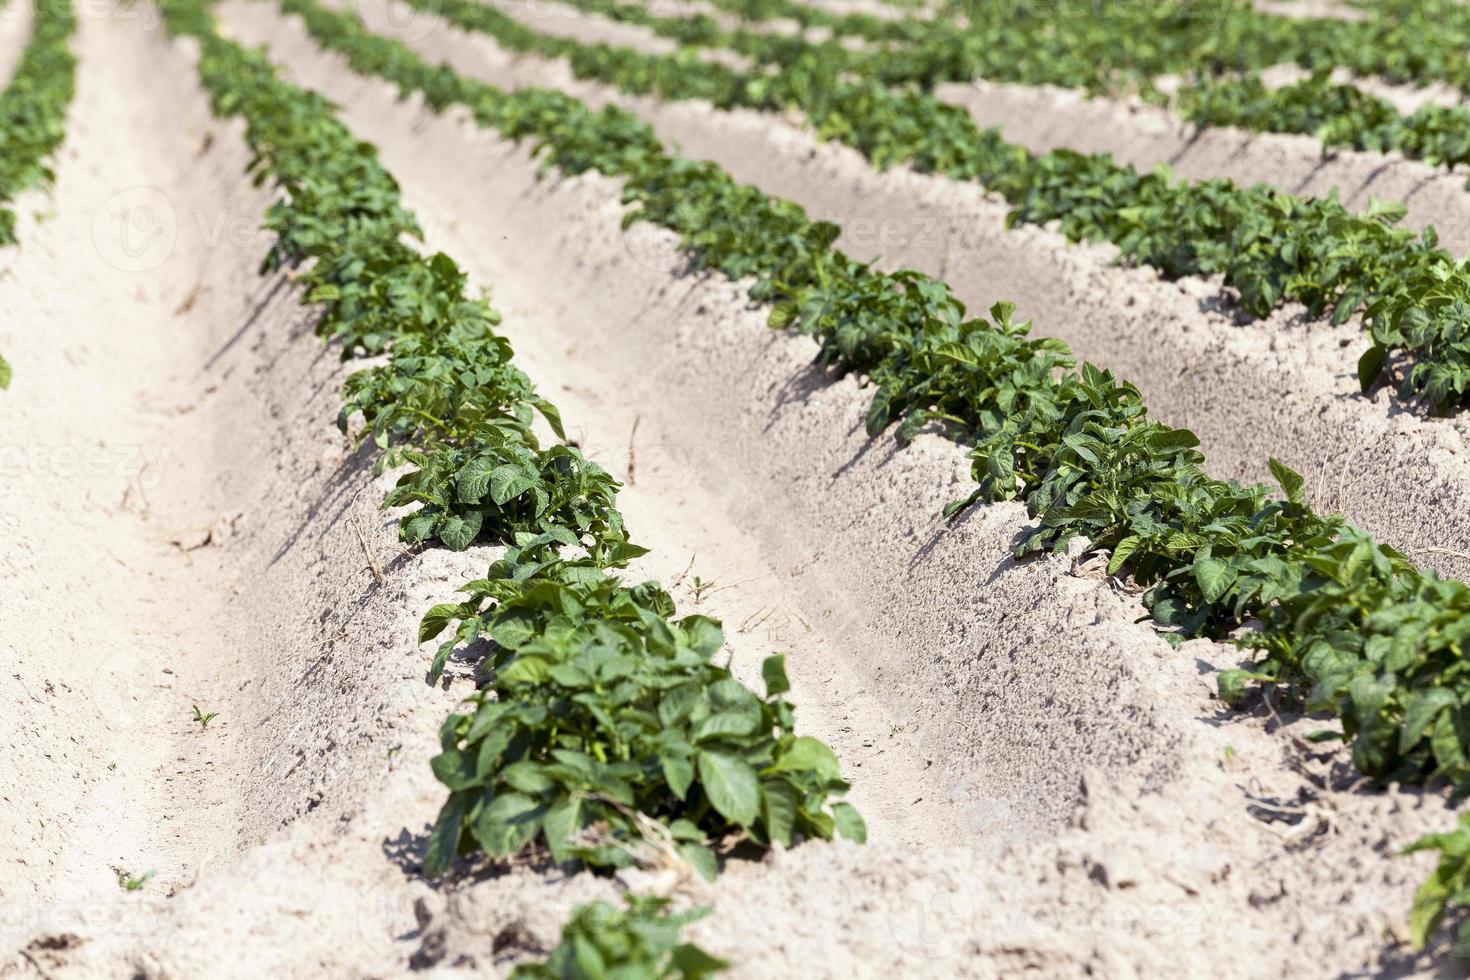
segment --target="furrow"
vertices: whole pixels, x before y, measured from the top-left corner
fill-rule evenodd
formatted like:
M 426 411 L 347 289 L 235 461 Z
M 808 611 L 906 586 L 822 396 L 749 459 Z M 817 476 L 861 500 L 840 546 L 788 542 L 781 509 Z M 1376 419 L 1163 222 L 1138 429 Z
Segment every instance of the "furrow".
M 371 479 L 330 424 L 342 378 L 342 366 L 311 335 L 284 279 L 260 280 L 255 271 L 265 240 L 256 229 L 270 197 L 241 176 L 248 159 L 235 130 L 211 122 L 184 46 L 164 44 L 151 7 L 80 18 L 78 87 L 52 191 L 22 200 L 19 249 L 5 252 L 3 346 L 17 373 L 3 403 L 7 418 L 0 519 L 8 541 L 0 577 L 13 584 L 0 618 L 7 654 L 7 764 L 0 779 L 0 825 L 14 843 L 5 862 L 4 972 L 66 966 L 103 942 L 151 943 L 166 898 L 237 864 L 243 849 L 308 815 L 347 774 L 378 773 L 391 742 L 375 743 L 414 701 L 430 701 L 422 762 L 433 748 L 432 730 L 455 698 L 422 686 L 420 664 L 401 659 L 414 630 L 399 585 L 375 589 L 362 552 L 370 543 L 392 562 L 391 526 L 357 490 Z M 147 957 L 77 969 L 84 975 L 146 972 Z

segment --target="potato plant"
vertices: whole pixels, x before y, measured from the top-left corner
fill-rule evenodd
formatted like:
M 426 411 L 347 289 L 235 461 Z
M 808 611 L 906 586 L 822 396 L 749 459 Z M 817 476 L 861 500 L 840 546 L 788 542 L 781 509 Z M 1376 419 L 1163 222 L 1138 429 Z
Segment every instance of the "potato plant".
M 708 909 L 700 908 L 680 913 L 670 913 L 666 899 L 626 894 L 624 909 L 601 901 L 576 908 L 563 929 L 560 943 L 543 962 L 519 963 L 510 975 L 515 980 L 603 980 L 610 977 L 631 980 L 701 980 L 726 969 L 729 964 L 692 944 L 679 942 L 679 929 L 708 915 Z
M 556 860 L 573 860 L 598 868 L 627 866 L 646 850 L 649 831 L 636 814 L 662 823 L 667 844 L 712 880 L 717 863 L 706 842 L 733 833 L 764 846 L 841 835 L 862 842 L 867 832 L 855 808 L 831 799 L 847 790 L 832 750 L 815 738 L 796 736 L 783 659 L 774 655 L 764 662 L 765 697 L 757 696 L 712 661 L 725 642 L 719 623 L 699 614 L 676 619 L 674 602 L 655 582 L 626 586 L 589 559 L 571 561 L 550 556 L 551 537 L 524 536 L 481 578 L 462 587 L 470 596 L 462 604 L 437 606 L 427 614 L 420 638 L 429 641 L 454 624 L 453 637 L 440 648 L 436 671 L 456 648 L 489 639 L 489 652 L 478 666 L 492 679 L 442 727 L 442 753 L 433 760 L 434 773 L 452 791 L 434 827 L 426 872 L 441 874 L 458 851 L 508 856 L 539 839 Z

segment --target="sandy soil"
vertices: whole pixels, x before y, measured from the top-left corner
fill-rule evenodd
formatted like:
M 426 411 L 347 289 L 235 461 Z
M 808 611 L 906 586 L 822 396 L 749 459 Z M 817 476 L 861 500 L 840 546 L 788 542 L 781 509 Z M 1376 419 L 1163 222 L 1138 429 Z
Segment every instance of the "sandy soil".
M 840 16 L 850 13 L 860 13 L 883 20 L 899 20 L 916 12 L 904 9 L 885 3 L 880 0 L 805 0 L 809 6 Z
M 1364 11 L 1341 0 L 1255 0 L 1253 5 L 1262 11 L 1280 16 L 1305 19 L 1330 17 L 1345 20 L 1364 20 L 1367 16 Z
M 0 513 L 10 541 L 3 574 L 28 586 L 0 615 L 15 678 L 0 828 L 16 844 L 6 862 L 0 976 L 283 977 L 493 974 L 552 943 L 570 905 L 632 885 L 717 907 L 692 935 L 736 964 L 735 977 L 1193 975 L 1261 977 L 1426 969 L 1395 944 L 1426 860 L 1387 857 L 1418 833 L 1451 820 L 1438 796 L 1355 787 L 1343 758 L 1306 749 L 1299 736 L 1319 725 L 1226 714 L 1209 695 L 1209 672 L 1237 654 L 1201 641 L 1174 651 L 1137 623 L 1137 601 L 1067 555 L 1018 565 L 1006 556 L 1025 515 L 1016 504 L 978 508 L 950 528 L 936 514 L 967 480 L 962 451 L 930 435 L 903 452 L 861 436 L 866 393 L 811 371 L 811 342 L 770 332 L 734 283 L 685 275 L 671 236 L 641 224 L 624 233 L 615 181 L 545 179 L 525 153 L 453 114 L 438 118 L 315 50 L 297 24 L 258 4 L 231 2 L 220 11 L 239 38 L 268 44 L 293 77 L 335 99 L 358 134 L 377 143 L 436 247 L 452 252 L 495 297 L 524 368 L 559 402 L 585 450 L 629 481 L 622 505 L 650 555 L 635 572 L 675 583 L 680 603 L 726 619 L 736 671 L 749 675 L 770 649 L 790 650 L 802 728 L 834 742 L 873 830 L 869 846 L 811 844 L 730 865 L 714 888 L 645 872 L 604 879 L 527 865 L 479 866 L 433 887 L 416 874 L 439 793 L 426 765 L 440 719 L 469 683 L 427 688 L 413 620 L 495 552 L 400 554 L 370 475 L 332 426 L 344 367 L 312 337 L 289 282 L 253 278 L 264 197 L 244 180 L 239 126 L 212 123 L 191 77 L 190 49 L 134 22 L 91 18 L 82 24 L 83 78 L 47 220 L 22 227 L 28 243 L 0 290 L 26 329 L 0 328 L 18 377 L 5 405 L 28 438 Z M 151 450 L 130 469 L 101 454 L 71 479 L 73 450 Z M 158 874 L 134 894 L 117 888 L 115 869 Z M 189 718 L 193 703 L 221 714 L 204 730 Z M 696 597 L 692 573 L 720 584 Z
M 30 36 L 32 9 L 29 0 L 8 0 L 6 4 L 0 8 L 0 88 L 9 83 L 17 62 Z

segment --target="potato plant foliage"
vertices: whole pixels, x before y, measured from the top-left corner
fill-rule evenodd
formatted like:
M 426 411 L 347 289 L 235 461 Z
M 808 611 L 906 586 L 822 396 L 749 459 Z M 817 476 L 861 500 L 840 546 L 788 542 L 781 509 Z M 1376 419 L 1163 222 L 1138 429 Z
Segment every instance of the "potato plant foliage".
M 1169 277 L 1218 275 L 1237 292 L 1243 313 L 1262 318 L 1285 302 L 1301 302 L 1313 316 L 1329 316 L 1337 324 L 1361 314 L 1368 323 L 1372 343 L 1357 365 L 1364 390 L 1396 376 L 1401 398 L 1422 398 L 1429 411 L 1442 414 L 1461 407 L 1470 395 L 1470 345 L 1460 311 L 1470 303 L 1470 269 L 1441 248 L 1432 229 L 1420 234 L 1396 226 L 1403 210 L 1377 203 L 1362 215 L 1348 211 L 1336 197 L 1304 198 L 1264 185 L 1242 187 L 1229 180 L 1177 181 L 1165 167 L 1144 174 L 1107 156 L 1060 150 L 1037 155 L 1004 140 L 996 129 L 981 130 L 964 109 L 895 82 L 916 80 L 891 53 L 867 59 L 839 46 L 746 31 L 730 36 L 734 48 L 762 63 L 749 73 L 701 60 L 690 50 L 664 55 L 540 34 L 491 7 L 468 0 L 408 0 L 411 4 L 465 28 L 488 33 L 506 48 L 566 60 L 576 75 L 663 99 L 706 99 L 718 107 L 769 111 L 800 110 L 819 136 L 853 146 L 879 168 L 905 164 L 924 172 L 980 182 L 1012 203 L 1011 222 L 1041 224 L 1054 221 L 1074 241 L 1110 241 L 1120 248 L 1120 260 L 1153 266 Z M 411 73 L 393 72 L 401 84 L 429 92 L 454 88 L 423 65 Z M 364 41 L 354 46 L 362 67 L 375 72 L 397 58 Z M 940 57 L 921 46 L 897 49 L 907 57 Z M 286 9 L 304 13 L 313 3 L 288 0 Z M 1149 18 L 1150 5 L 1117 5 Z M 1010 55 L 1036 65 L 1035 50 Z M 1119 31 L 1146 27 L 1129 20 Z M 1204 43 L 1196 34 L 1186 33 L 1189 44 Z
M 512 363 L 511 345 L 492 331 L 499 318 L 484 299 L 469 297 L 466 274 L 447 256 L 416 251 L 419 229 L 371 147 L 355 140 L 323 98 L 281 81 L 266 58 L 219 36 L 205 0 L 163 0 L 169 30 L 200 42 L 199 73 L 217 115 L 244 118 L 254 177 L 281 191 L 265 220 L 276 237 L 261 271 L 292 268 L 306 303 L 318 307 L 317 331 L 348 356 L 385 353 L 387 359 L 350 376 L 339 423 L 377 451 L 376 466 L 405 468 L 384 506 L 419 504 L 401 520 L 404 540 L 462 549 L 479 540 L 507 546 L 485 577 L 464 585 L 465 601 L 436 607 L 424 619 L 423 641 L 456 627 L 430 671 L 437 678 L 456 643 L 490 647 L 482 666 L 490 679 L 443 726 L 443 748 L 432 769 L 450 793 L 430 837 L 426 871 L 440 875 L 462 851 L 508 856 L 539 840 L 557 858 L 605 869 L 627 865 L 653 837 L 662 857 L 677 853 L 711 879 L 718 869 L 711 838 L 735 835 L 761 846 L 840 834 L 861 841 L 866 831 L 857 810 L 835 799 L 847 790 L 833 752 L 818 739 L 796 736 L 782 657 L 764 663 L 765 696 L 758 696 L 711 660 L 724 643 L 719 623 L 697 615 L 676 620 L 673 599 L 654 583 L 626 587 L 613 573 L 645 550 L 630 542 L 616 503 L 617 482 L 564 441 L 543 447 L 534 428 L 537 418 L 563 441 L 562 416 Z M 586 914 L 569 928 L 570 953 L 552 955 L 589 975 L 706 975 L 724 964 L 672 941 L 678 925 L 654 904 L 636 902 L 624 917 Z M 647 133 L 610 114 L 611 131 L 581 127 L 570 134 L 584 152 L 615 155 L 658 146 Z M 567 103 L 536 92 L 496 116 L 524 134 L 555 128 Z
M 1098 3 L 1087 0 L 1051 0 L 1043 7 L 1029 7 L 999 0 L 952 0 L 900 19 L 792 0 L 710 0 L 709 5 L 749 23 L 782 19 L 830 30 L 834 38 L 858 38 L 871 43 L 867 51 L 842 48 L 835 40 L 823 43 L 845 53 L 853 70 L 888 84 L 930 87 L 945 81 L 967 82 L 976 77 L 1031 85 L 1050 84 L 1101 94 L 1139 93 L 1157 97 L 1157 77 L 1252 71 L 1288 62 L 1314 69 L 1338 67 L 1403 83 L 1447 82 L 1463 89 L 1470 85 L 1470 18 L 1455 0 L 1379 0 L 1359 6 L 1365 19 L 1279 16 L 1239 0 L 1171 0 L 1148 4 Z M 575 7 L 643 26 L 687 45 L 724 46 L 765 61 L 772 52 L 797 50 L 803 43 L 767 30 L 726 29 L 706 14 L 658 14 L 655 7 L 619 0 L 558 0 Z
M 1205 126 L 1232 126 L 1259 131 L 1309 134 L 1329 145 L 1384 153 L 1395 151 L 1432 165 L 1452 166 L 1470 161 L 1470 110 L 1463 106 L 1444 107 L 1430 104 L 1404 116 L 1387 100 L 1349 84 L 1332 82 L 1330 69 L 1322 68 L 1298 83 L 1268 89 L 1257 72 L 1241 77 L 1206 78 L 1181 90 L 1177 107 L 1185 118 Z
M 1284 20 L 1239 3 L 1208 3 L 1129 5 L 1061 3 L 1057 19 L 1013 17 L 996 3 L 948 3 L 931 19 L 892 20 L 861 13 L 838 14 L 790 0 L 719 0 L 714 5 L 745 20 L 762 21 L 780 17 L 831 30 L 837 37 L 859 37 L 879 45 L 876 56 L 841 48 L 838 53 L 866 76 L 923 87 L 981 76 L 1000 81 L 1077 86 L 1099 95 L 1136 92 L 1159 102 L 1167 101 L 1188 119 L 1203 125 L 1234 125 L 1258 131 L 1312 134 L 1330 146 L 1399 153 L 1430 164 L 1450 166 L 1470 159 L 1465 108 L 1428 106 L 1405 117 L 1389 102 L 1353 84 L 1329 82 L 1333 68 L 1350 65 L 1367 74 L 1395 77 L 1404 82 L 1451 81 L 1463 88 L 1470 83 L 1470 64 L 1464 56 L 1468 26 L 1462 10 L 1452 4 L 1374 3 L 1365 21 L 1349 25 L 1341 19 Z M 762 63 L 781 63 L 801 51 L 801 43 L 742 28 L 727 30 L 707 14 L 660 16 L 643 5 L 613 0 L 559 0 L 570 5 L 644 27 L 689 46 L 732 48 Z M 1268 90 L 1258 69 L 1287 62 L 1310 66 L 1308 80 Z M 1181 77 L 1177 93 L 1167 96 L 1153 84 L 1158 73 Z M 1052 56 L 1037 58 L 1038 50 L 1049 48 Z
M 794 736 L 794 708 L 782 697 L 789 689 L 781 655 L 768 658 L 763 668 L 767 696 L 759 697 L 711 660 L 725 643 L 719 623 L 698 615 L 675 620 L 674 602 L 655 582 L 626 587 L 590 560 L 569 561 L 544 555 L 551 539 L 524 537 L 482 578 L 462 587 L 470 596 L 463 604 L 436 607 L 427 614 L 420 638 L 430 640 L 451 624 L 459 624 L 439 655 L 438 669 L 455 645 L 488 638 L 491 650 L 480 665 L 493 680 L 445 723 L 433 771 L 452 791 L 434 828 L 426 872 L 440 874 L 458 850 L 510 855 L 538 839 L 554 857 L 605 869 L 633 864 L 648 835 L 635 814 L 662 822 L 668 843 L 712 881 L 717 864 L 705 841 L 734 831 L 762 845 L 842 835 L 864 841 L 864 821 L 850 805 L 828 801 L 847 789 L 832 751 L 818 739 Z
M 1450 906 L 1470 907 L 1470 813 L 1461 814 L 1457 825 L 1451 832 L 1426 834 L 1409 846 L 1404 852 L 1437 851 L 1439 855 L 1435 870 L 1421 885 L 1416 894 L 1410 922 L 1411 942 L 1416 949 L 1423 949 L 1439 928 Z M 1456 956 L 1463 956 L 1470 951 L 1470 918 L 1461 921 L 1455 933 L 1454 948 Z
M 75 91 L 75 57 L 68 46 L 76 26 L 76 15 L 69 0 L 50 0 L 35 5 L 31 37 L 23 50 L 7 86 L 0 94 L 0 246 L 17 246 L 15 200 L 23 191 L 50 182 L 54 176 L 47 162 L 64 139 L 65 117 Z M 14 369 L 0 356 L 0 390 L 8 389 Z
M 512 980 L 700 980 L 725 970 L 729 964 L 692 944 L 678 942 L 678 932 L 683 926 L 708 916 L 708 909 L 700 908 L 680 913 L 669 913 L 666 899 L 628 894 L 623 909 L 601 901 L 576 908 L 562 932 L 561 941 L 544 962 L 518 964 L 511 974 Z
M 1252 618 L 1263 624 L 1239 641 L 1258 655 L 1252 670 L 1221 673 L 1220 696 L 1237 702 L 1253 684 L 1272 685 L 1305 707 L 1338 716 L 1360 771 L 1378 780 L 1444 778 L 1470 786 L 1470 690 L 1463 664 L 1470 590 L 1461 582 L 1440 580 L 1336 517 L 1319 516 L 1304 502 L 1302 476 L 1272 460 L 1278 491 L 1209 478 L 1195 436 L 1150 419 L 1137 388 L 1110 372 L 1075 361 L 1064 343 L 1030 337 L 1030 325 L 1014 323 L 1007 303 L 972 318 L 944 284 L 912 271 L 885 274 L 831 248 L 837 230 L 730 178 L 716 166 L 671 158 L 642 124 L 614 108 L 595 112 L 561 94 L 530 90 L 508 93 L 427 65 L 401 45 L 367 32 L 352 15 L 328 11 L 311 0 L 285 0 L 324 46 L 344 52 L 359 70 L 380 74 L 438 107 L 467 104 L 482 124 L 537 144 L 549 164 L 571 174 L 592 168 L 623 179 L 630 220 L 648 220 L 678 232 L 695 264 L 754 279 L 752 298 L 771 305 L 771 325 L 803 331 L 819 341 L 821 362 L 835 371 L 859 372 L 871 379 L 870 433 L 892 426 L 901 441 L 932 422 L 972 445 L 976 490 L 950 512 L 980 500 L 1023 499 L 1038 523 L 1018 542 L 1017 555 L 1063 550 L 1076 537 L 1110 554 L 1110 569 L 1147 587 L 1143 601 L 1166 636 L 1227 636 Z M 1285 211 L 1295 222 L 1332 217 L 1326 204 L 1299 204 L 1317 211 Z M 1144 240 L 1152 225 L 1134 215 Z M 1056 194 L 1072 194 L 1059 176 Z M 482 635 L 480 622 L 463 639 Z
M 74 94 L 76 60 L 69 46 L 77 21 L 70 0 L 55 0 L 35 5 L 32 33 L 0 98 L 0 245 L 16 245 L 16 216 L 11 206 L 16 196 L 35 185 L 49 182 L 54 176 L 46 161 L 63 142 L 66 111 Z

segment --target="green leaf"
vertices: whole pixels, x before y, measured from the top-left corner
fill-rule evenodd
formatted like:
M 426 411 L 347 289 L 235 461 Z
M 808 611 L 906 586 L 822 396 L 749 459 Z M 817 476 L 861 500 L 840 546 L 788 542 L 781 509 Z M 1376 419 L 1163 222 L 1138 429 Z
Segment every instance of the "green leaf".
M 1138 548 L 1142 540 L 1139 535 L 1129 535 L 1120 540 L 1114 548 L 1112 556 L 1107 567 L 1108 575 L 1116 575 Z
M 532 611 L 523 609 L 509 609 L 498 613 L 492 621 L 488 632 L 495 643 L 507 649 L 516 650 L 532 641 L 537 635 L 537 618 Z
M 837 802 L 832 805 L 832 812 L 837 832 L 847 839 L 859 844 L 867 842 L 867 831 L 865 822 L 856 808 L 846 802 Z
M 1226 594 L 1236 578 L 1233 568 L 1226 562 L 1211 558 L 1199 557 L 1194 564 L 1195 577 L 1206 601 L 1213 603 L 1218 601 Z
M 714 882 L 718 875 L 718 862 L 713 852 L 707 847 L 702 844 L 694 842 L 682 842 L 678 848 L 680 853 L 684 858 L 705 881 Z
M 738 707 L 716 712 L 702 719 L 694 725 L 690 737 L 696 743 L 733 736 L 747 736 L 755 731 L 760 721 L 760 707 L 756 705 L 749 708 Z
M 1429 939 L 1438 928 L 1444 916 L 1447 904 L 1453 889 L 1445 862 L 1441 863 L 1431 875 L 1422 882 L 1414 898 L 1410 922 L 1411 946 L 1416 951 L 1421 951 L 1427 946 Z
M 0 356 L 0 390 L 8 390 L 12 381 L 13 373 L 12 365 L 2 356 Z
M 1299 474 L 1274 457 L 1270 457 L 1268 464 L 1271 472 L 1285 494 L 1290 503 L 1301 503 L 1303 498 L 1304 478 Z
M 456 749 L 450 749 L 430 759 L 430 767 L 437 779 L 452 791 L 466 790 L 481 785 L 483 781 L 478 773 L 474 756 Z
M 536 399 L 534 403 L 537 409 L 546 420 L 556 437 L 564 442 L 567 439 L 561 414 L 558 407 L 544 399 Z
M 448 625 L 452 621 L 459 617 L 461 610 L 461 605 L 452 603 L 434 605 L 421 619 L 418 636 L 420 644 L 436 638 Z
M 672 728 L 688 718 L 700 702 L 702 695 L 701 691 L 694 684 L 684 684 L 667 691 L 660 701 L 658 711 L 660 723 L 667 729 Z
M 788 847 L 792 846 L 796 818 L 799 806 L 799 797 L 796 789 L 782 779 L 768 779 L 761 780 L 762 807 L 767 835 L 773 841 Z
M 1400 733 L 1399 750 L 1401 754 L 1406 754 L 1419 742 L 1427 728 L 1431 725 L 1442 710 L 1456 706 L 1458 702 L 1455 693 L 1447 688 L 1436 687 L 1410 695 L 1407 701 L 1403 726 Z
M 694 945 L 686 943 L 676 947 L 672 955 L 671 964 L 683 980 L 699 980 L 730 968 L 730 962 L 714 956 Z
M 1369 391 L 1381 375 L 1388 352 L 1385 347 L 1374 345 L 1366 350 L 1360 358 L 1357 367 L 1357 374 L 1362 392 Z
M 456 490 L 459 501 L 468 504 L 476 504 L 480 502 L 489 488 L 492 473 L 495 468 L 494 458 L 482 457 L 473 458 L 456 475 Z
M 726 753 L 706 750 L 698 753 L 698 773 L 704 790 L 715 810 L 732 823 L 741 826 L 750 826 L 756 819 L 759 809 L 759 788 L 755 771 L 740 758 Z
M 869 436 L 878 436 L 890 421 L 890 411 L 892 398 L 891 393 L 887 388 L 880 388 L 870 403 L 865 422 L 865 430 Z
M 689 788 L 693 781 L 694 775 L 694 764 L 688 757 L 665 755 L 660 760 L 663 772 L 671 790 L 680 800 L 686 799 Z
M 569 838 L 580 829 L 581 799 L 573 795 L 562 802 L 548 808 L 543 825 L 543 831 L 554 860 L 559 862 L 567 860 L 570 856 L 568 845 Z
M 833 751 L 821 740 L 808 736 L 795 738 L 792 743 L 766 771 L 767 773 L 786 772 L 812 772 L 824 781 L 837 781 L 841 779 L 840 767 Z
M 452 793 L 441 809 L 429 836 L 423 873 L 429 878 L 434 878 L 444 873 L 450 866 L 457 852 L 467 798 L 462 793 Z
M 762 674 L 768 697 L 775 697 L 790 691 L 790 684 L 785 670 L 783 653 L 767 657 L 762 663 Z
M 1219 672 L 1217 679 L 1217 686 L 1220 699 L 1231 705 L 1238 704 L 1244 699 L 1249 681 L 1252 679 L 1252 673 L 1246 670 L 1238 669 L 1230 669 Z
M 798 311 L 796 305 L 789 303 L 778 303 L 772 306 L 767 322 L 772 329 L 784 329 L 792 324 L 797 319 Z
M 482 525 L 483 513 L 479 511 L 470 511 L 462 516 L 456 514 L 445 517 L 439 529 L 439 538 L 452 551 L 462 551 L 468 548 L 478 536 Z
M 553 788 L 554 782 L 544 773 L 542 765 L 528 760 L 520 760 L 501 769 L 497 777 L 512 787 L 524 793 L 536 796 L 546 793 Z
M 433 684 L 438 682 L 456 646 L 456 641 L 452 638 L 438 647 L 428 673 L 428 683 Z
M 496 677 L 497 684 L 506 688 L 521 685 L 532 685 L 544 683 L 549 677 L 549 668 L 546 660 L 541 657 L 523 655 L 517 656 L 499 670 Z
M 680 621 L 680 627 L 689 646 L 703 657 L 713 656 L 724 645 L 724 634 L 719 622 L 701 615 L 691 615 Z
M 526 472 L 521 466 L 514 464 L 504 464 L 495 468 L 490 475 L 490 490 L 491 498 L 496 504 L 501 506 L 540 483 L 539 475 Z
M 538 801 L 517 793 L 507 793 L 495 797 L 480 813 L 474 824 L 474 835 L 488 855 L 506 856 L 514 853 L 534 839 L 541 829 L 546 810 Z
M 1431 747 L 1436 760 L 1441 767 L 1460 767 L 1466 765 L 1467 759 L 1460 733 L 1455 711 L 1441 711 L 1436 715 L 1432 726 Z
M 1169 429 L 1161 427 L 1147 436 L 1147 444 L 1151 450 L 1162 455 L 1174 453 L 1198 447 L 1200 443 L 1198 437 L 1191 431 L 1184 429 Z
M 432 512 L 425 510 L 420 510 L 406 517 L 401 523 L 400 528 L 401 539 L 409 543 L 419 543 L 425 541 L 434 533 L 435 521 L 435 516 Z

